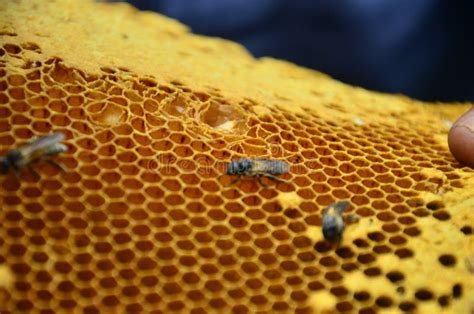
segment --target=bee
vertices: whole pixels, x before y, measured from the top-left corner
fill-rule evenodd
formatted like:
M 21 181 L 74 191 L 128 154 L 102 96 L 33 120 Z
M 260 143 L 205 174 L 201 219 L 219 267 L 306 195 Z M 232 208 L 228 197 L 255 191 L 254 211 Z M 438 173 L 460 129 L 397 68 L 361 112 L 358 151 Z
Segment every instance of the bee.
M 241 159 L 232 161 L 229 164 L 226 171 L 226 174 L 232 176 L 238 176 L 234 179 L 233 179 L 229 185 L 231 185 L 239 181 L 242 176 L 249 177 L 256 177 L 260 184 L 266 188 L 268 188 L 268 185 L 264 184 L 260 178 L 265 177 L 275 181 L 287 183 L 288 182 L 277 177 L 278 176 L 289 172 L 289 166 L 286 162 L 278 160 L 253 159 L 241 158 Z
M 41 176 L 33 169 L 33 164 L 39 162 L 46 162 L 64 171 L 65 169 L 63 165 L 51 159 L 54 156 L 67 151 L 67 146 L 61 143 L 60 143 L 64 138 L 64 134 L 58 132 L 40 137 L 34 137 L 26 144 L 16 149 L 9 150 L 4 157 L 0 157 L 0 174 L 6 174 L 9 170 L 13 170 L 16 176 L 19 177 L 20 170 L 26 167 L 37 179 Z
M 338 201 L 327 206 L 323 211 L 322 226 L 322 230 L 324 238 L 329 241 L 340 241 L 345 228 L 345 221 L 343 216 L 343 212 L 351 205 L 348 201 Z M 348 218 L 352 221 L 359 219 L 356 215 L 350 215 Z

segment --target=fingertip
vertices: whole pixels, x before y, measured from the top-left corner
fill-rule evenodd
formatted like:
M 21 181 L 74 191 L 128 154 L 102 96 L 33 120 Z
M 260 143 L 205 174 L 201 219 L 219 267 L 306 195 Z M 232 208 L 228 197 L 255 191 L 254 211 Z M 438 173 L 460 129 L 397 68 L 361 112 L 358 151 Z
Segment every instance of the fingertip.
M 449 148 L 452 154 L 457 161 L 466 166 L 473 167 L 474 169 L 474 108 L 472 108 L 460 117 L 453 125 L 449 132 L 448 137 L 448 142 Z

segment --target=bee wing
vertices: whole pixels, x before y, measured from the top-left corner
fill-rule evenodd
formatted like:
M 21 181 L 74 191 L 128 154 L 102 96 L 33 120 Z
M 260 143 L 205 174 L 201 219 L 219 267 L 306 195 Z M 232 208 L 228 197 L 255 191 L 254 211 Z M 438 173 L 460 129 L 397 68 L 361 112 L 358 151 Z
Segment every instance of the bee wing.
M 38 138 L 27 144 L 18 148 L 18 149 L 24 157 L 25 156 L 30 156 L 33 152 L 41 150 L 43 150 L 48 147 L 52 145 L 56 144 L 62 141 L 65 137 L 63 133 L 57 132 L 55 133 Z
M 258 169 L 263 172 L 276 175 L 287 173 L 289 170 L 289 166 L 286 162 L 278 160 L 272 160 L 256 159 L 254 162 L 254 169 Z
M 329 206 L 331 206 L 340 214 L 341 214 L 350 206 L 350 202 L 346 201 L 339 201 L 331 205 Z
M 256 159 L 252 161 L 252 171 L 256 172 L 260 172 L 263 173 L 267 172 L 269 168 L 268 164 L 265 160 L 261 159 Z

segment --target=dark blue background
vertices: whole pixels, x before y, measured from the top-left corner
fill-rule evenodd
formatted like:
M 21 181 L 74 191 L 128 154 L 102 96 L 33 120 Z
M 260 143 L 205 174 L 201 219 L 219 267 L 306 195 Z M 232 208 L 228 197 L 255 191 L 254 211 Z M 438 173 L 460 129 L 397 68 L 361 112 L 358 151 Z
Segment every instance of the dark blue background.
M 129 0 L 130 3 L 141 9 L 156 11 L 179 20 L 188 25 L 197 33 L 226 38 L 242 43 L 256 56 L 270 56 L 291 61 L 326 73 L 342 81 L 380 91 L 405 94 L 419 99 L 453 101 L 474 100 L 474 1 L 426 0 L 262 0 Z

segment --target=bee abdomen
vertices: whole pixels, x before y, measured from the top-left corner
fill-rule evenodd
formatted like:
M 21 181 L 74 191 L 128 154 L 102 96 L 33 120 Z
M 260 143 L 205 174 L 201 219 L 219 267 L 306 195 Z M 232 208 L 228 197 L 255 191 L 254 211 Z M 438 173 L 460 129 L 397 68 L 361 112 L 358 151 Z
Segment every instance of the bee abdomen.
M 269 160 L 271 161 L 266 161 L 267 165 L 267 173 L 273 175 L 280 175 L 289 172 L 289 166 L 286 162 L 278 160 Z
M 342 218 L 343 217 L 335 216 L 325 216 L 324 218 L 323 216 L 322 229 L 324 238 L 330 241 L 335 241 L 339 240 L 342 236 L 344 229 L 344 222 Z

